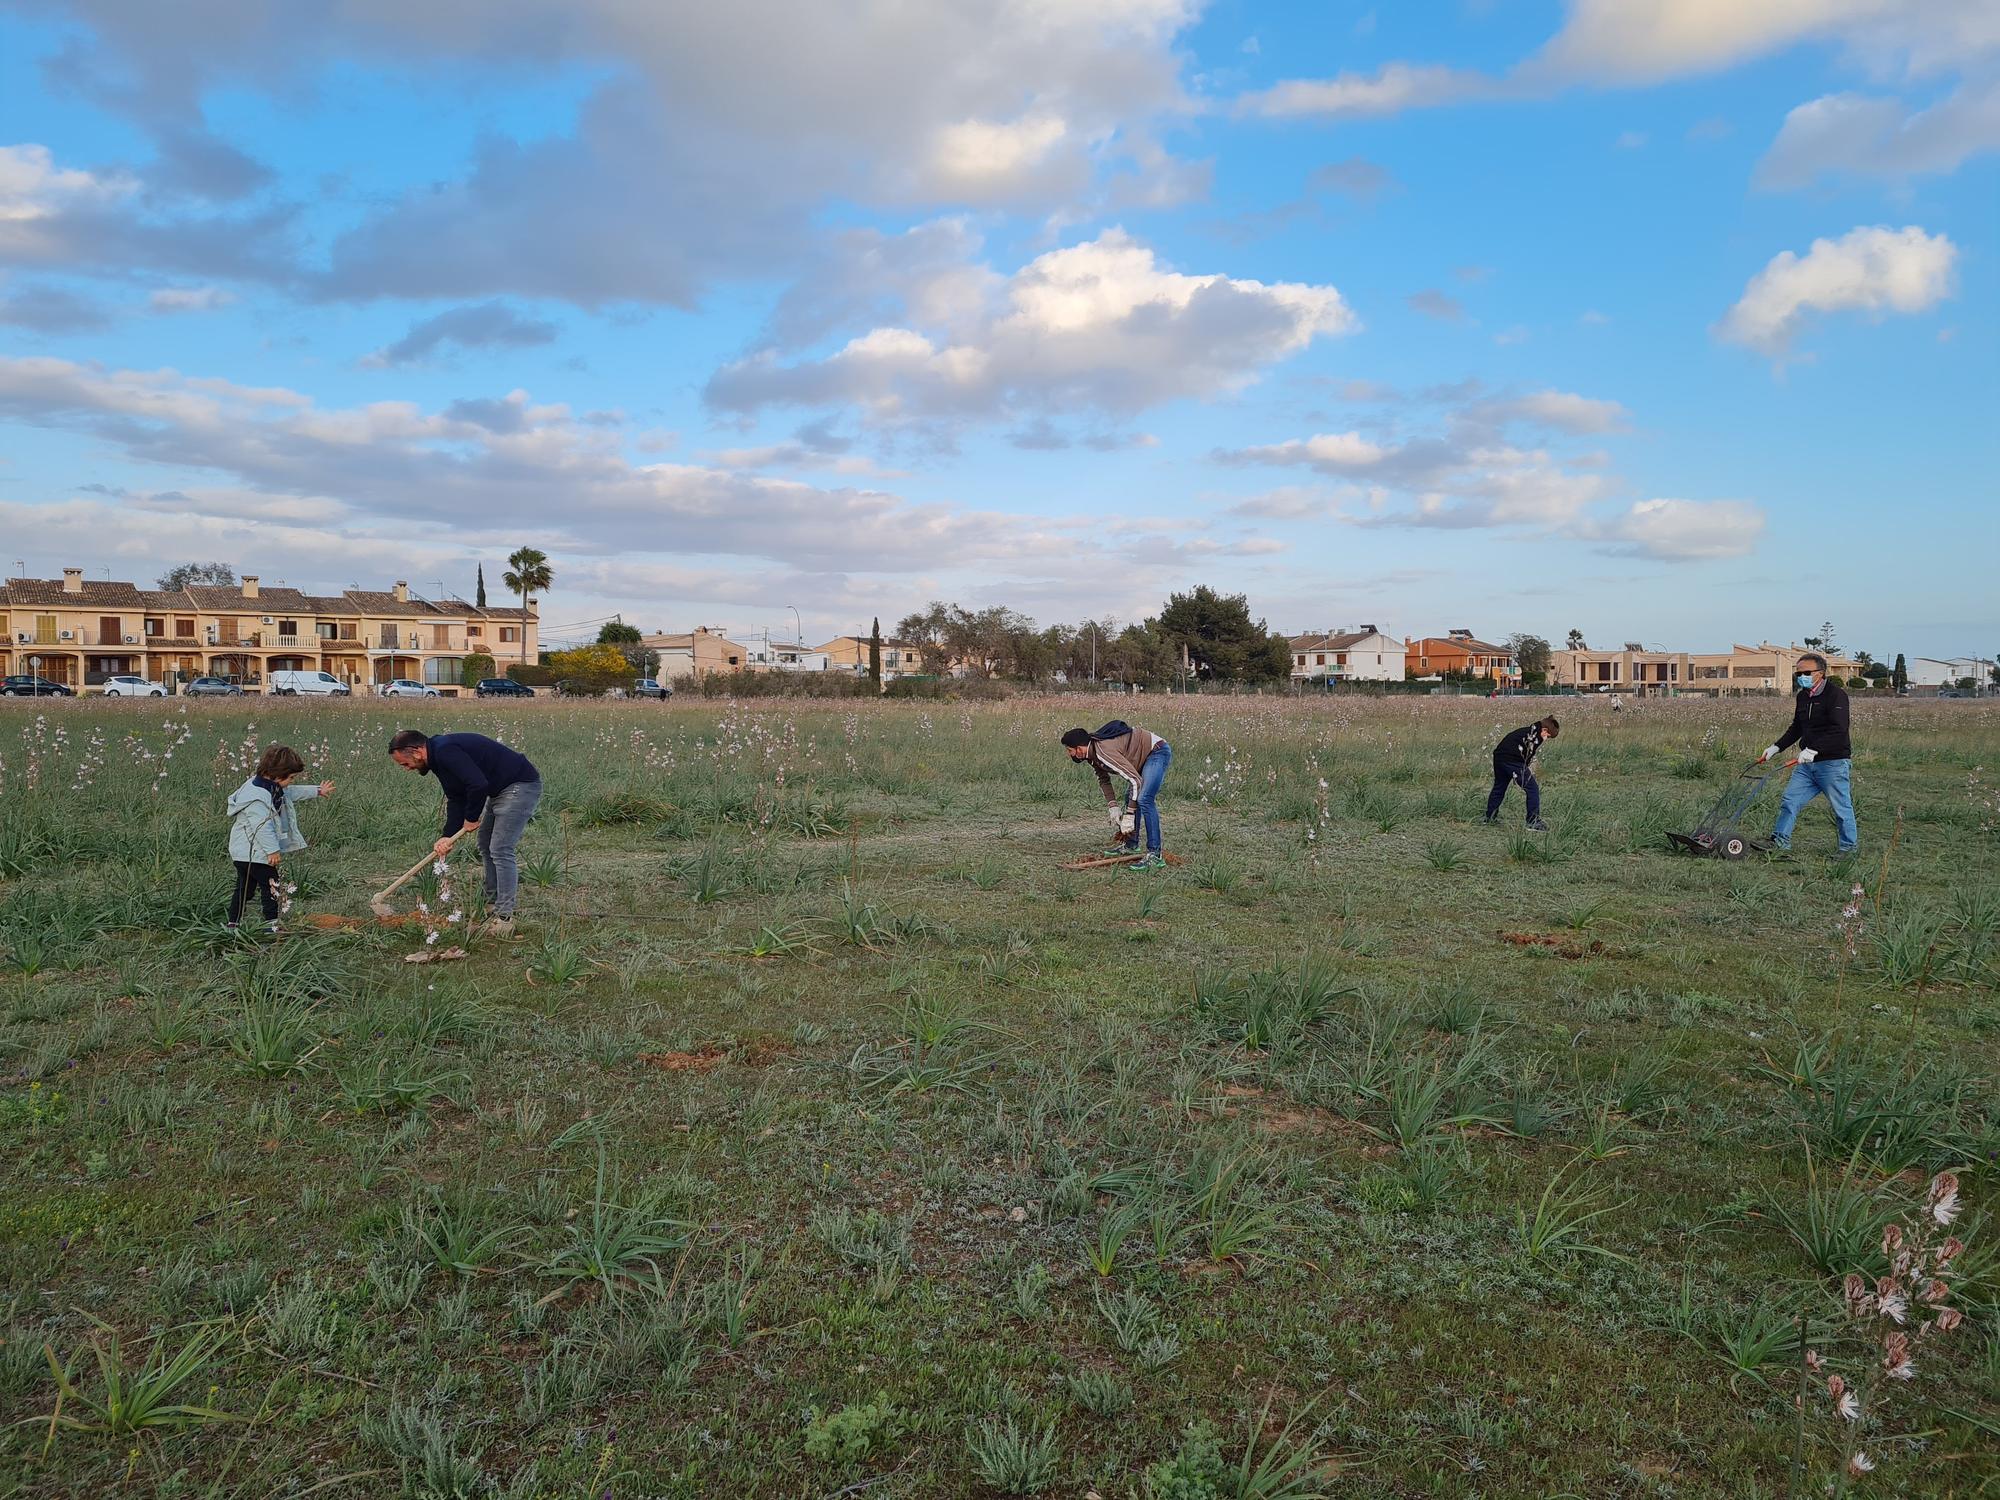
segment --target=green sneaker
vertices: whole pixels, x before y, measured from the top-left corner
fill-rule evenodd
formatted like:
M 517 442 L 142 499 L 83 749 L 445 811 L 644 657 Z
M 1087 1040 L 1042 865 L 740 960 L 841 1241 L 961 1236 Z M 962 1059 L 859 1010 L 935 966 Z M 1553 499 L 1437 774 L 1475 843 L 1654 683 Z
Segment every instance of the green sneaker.
M 1109 858 L 1120 858 L 1129 857 L 1139 852 L 1136 846 L 1128 845 L 1121 843 L 1115 843 L 1103 851 L 1102 857 Z
M 1166 862 L 1160 854 L 1156 852 L 1148 854 L 1126 867 L 1128 872 L 1138 872 L 1147 873 L 1166 868 Z

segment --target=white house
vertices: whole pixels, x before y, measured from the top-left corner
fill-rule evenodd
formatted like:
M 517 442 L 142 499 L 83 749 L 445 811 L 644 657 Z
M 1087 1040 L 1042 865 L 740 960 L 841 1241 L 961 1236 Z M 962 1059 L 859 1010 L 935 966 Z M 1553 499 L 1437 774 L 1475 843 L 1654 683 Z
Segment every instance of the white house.
M 1965 678 L 1972 679 L 1978 692 L 1990 692 L 1993 688 L 1990 674 L 1994 664 L 1990 660 L 1974 657 L 1947 659 L 1911 657 L 1905 661 L 1910 686 L 1935 688 L 1955 685 Z
M 1404 681 L 1407 649 L 1403 641 L 1379 631 L 1375 625 L 1369 624 L 1337 632 L 1308 633 L 1291 638 L 1292 655 L 1291 680 L 1298 683 L 1333 681 Z
M 746 649 L 746 666 L 751 670 L 805 672 L 826 672 L 830 665 L 829 653 L 816 651 L 798 642 L 773 641 L 767 637 L 749 643 Z

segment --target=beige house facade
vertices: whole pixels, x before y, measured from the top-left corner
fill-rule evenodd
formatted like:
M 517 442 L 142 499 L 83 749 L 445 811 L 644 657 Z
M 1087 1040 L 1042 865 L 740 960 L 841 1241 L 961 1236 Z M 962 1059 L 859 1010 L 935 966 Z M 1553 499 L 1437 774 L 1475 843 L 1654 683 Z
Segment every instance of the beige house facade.
M 197 676 L 225 676 L 248 690 L 261 690 L 273 671 L 327 671 L 355 692 L 365 692 L 401 677 L 426 682 L 448 696 L 460 691 L 464 657 L 481 653 L 493 656 L 500 670 L 513 661 L 538 659 L 536 606 L 478 607 L 464 601 L 415 598 L 402 580 L 386 591 L 350 590 L 335 596 L 310 596 L 290 587 L 265 588 L 253 573 L 231 587 L 193 587 L 175 591 L 143 590 L 131 583 L 85 580 L 81 568 L 68 568 L 60 580 L 16 578 L 0 584 L 0 614 L 7 626 L 0 644 L 0 672 L 38 675 L 84 692 L 119 674 L 178 686 Z
M 698 627 L 694 631 L 680 634 L 658 634 L 642 637 L 640 645 L 658 655 L 657 678 L 664 682 L 749 670 L 750 652 L 748 648 L 707 627 Z
M 866 675 L 869 669 L 870 637 L 843 635 L 821 644 L 815 649 L 826 657 L 831 671 Z M 903 675 L 922 672 L 920 649 L 915 643 L 885 636 L 881 643 L 881 672 L 884 683 Z
M 1658 696 L 1693 692 L 1718 696 L 1789 692 L 1792 669 L 1799 656 L 1814 648 L 1765 642 L 1754 645 L 1736 644 L 1724 653 L 1693 653 L 1648 650 L 1633 642 L 1618 650 L 1562 649 L 1551 653 L 1551 677 L 1554 685 L 1572 687 L 1579 691 Z M 1830 674 L 1843 680 L 1860 673 L 1860 662 L 1837 652 L 1826 652 Z

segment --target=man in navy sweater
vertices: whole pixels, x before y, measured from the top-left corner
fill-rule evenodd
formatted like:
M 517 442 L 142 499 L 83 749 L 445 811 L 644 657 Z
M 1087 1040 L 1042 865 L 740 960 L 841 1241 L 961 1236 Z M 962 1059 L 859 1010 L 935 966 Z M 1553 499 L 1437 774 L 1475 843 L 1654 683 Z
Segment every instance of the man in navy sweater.
M 518 883 L 517 844 L 542 794 L 538 770 L 524 755 L 495 740 L 472 732 L 430 736 L 414 730 L 401 730 L 391 739 L 390 757 L 406 770 L 435 775 L 446 800 L 443 830 L 433 849 L 441 859 L 458 833 L 476 828 L 490 918 L 483 931 L 495 937 L 513 936 Z

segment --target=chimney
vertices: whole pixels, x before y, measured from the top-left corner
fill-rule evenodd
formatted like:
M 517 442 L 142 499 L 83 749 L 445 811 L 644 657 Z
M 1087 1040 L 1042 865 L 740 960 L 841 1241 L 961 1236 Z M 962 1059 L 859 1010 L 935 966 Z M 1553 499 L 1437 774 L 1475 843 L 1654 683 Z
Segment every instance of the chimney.
M 79 594 L 83 592 L 83 569 L 79 567 L 66 567 L 64 570 L 63 589 L 64 594 Z
M 259 575 L 242 575 L 241 584 L 242 596 L 247 599 L 255 599 L 259 597 Z
M 399 602 L 408 602 L 408 586 L 407 581 L 399 580 L 394 583 L 393 592 L 395 599 Z

